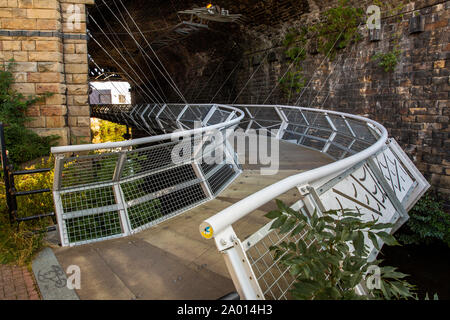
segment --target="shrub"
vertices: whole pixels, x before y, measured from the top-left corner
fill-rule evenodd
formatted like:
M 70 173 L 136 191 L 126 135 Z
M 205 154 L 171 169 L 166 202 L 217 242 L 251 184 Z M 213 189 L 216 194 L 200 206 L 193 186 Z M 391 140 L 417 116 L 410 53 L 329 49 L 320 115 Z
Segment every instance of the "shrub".
M 368 261 L 368 247 L 365 243 L 365 232 L 375 248 L 380 249 L 378 242 L 379 238 L 389 245 L 399 245 L 394 237 L 383 230 L 394 226 L 390 224 L 379 223 L 375 220 L 367 222 L 361 220 L 362 213 L 346 210 L 334 210 L 325 212 L 323 216 L 319 216 L 315 213 L 309 218 L 300 212 L 294 211 L 277 199 L 278 209 L 270 212 L 265 216 L 274 220 L 271 229 L 277 229 L 280 234 L 290 233 L 289 241 L 269 248 L 274 254 L 274 260 L 283 265 L 289 267 L 290 274 L 295 278 L 295 282 L 290 292 L 294 299 L 331 299 L 335 300 L 360 299 L 402 299 L 414 297 L 413 291 L 414 287 L 405 280 L 406 275 L 389 266 L 379 266 L 380 260 Z M 379 270 L 379 286 L 367 286 L 367 295 L 361 296 L 355 292 L 355 288 L 359 283 L 370 284 L 373 269 Z
M 14 81 L 11 70 L 15 67 L 12 60 L 2 71 L 0 68 L 0 122 L 5 123 L 5 140 L 8 151 L 8 156 L 12 163 L 16 165 L 43 156 L 48 155 L 51 147 L 55 145 L 59 137 L 55 135 L 45 137 L 41 137 L 31 130 L 25 127 L 25 124 L 32 119 L 26 116 L 27 109 L 32 105 L 51 95 L 49 93 L 39 96 L 30 96 L 26 98 L 24 95 L 13 90 L 11 86 Z
M 44 245 L 44 233 L 38 233 L 33 234 L 32 231 L 41 230 L 53 223 L 51 218 L 29 221 L 10 225 L 8 218 L 8 213 L 6 204 L 4 184 L 0 182 L 0 263 L 13 263 L 23 265 L 30 263 L 32 258 Z M 37 215 L 49 213 L 54 210 L 53 201 L 51 193 L 42 193 L 18 198 L 18 214 L 22 217 Z M 52 189 L 53 179 L 53 171 L 49 173 L 19 176 L 15 177 L 15 183 L 17 190 L 22 191 L 48 188 Z M 31 169 L 43 168 L 52 166 L 54 160 L 50 159 L 26 168 Z
M 396 66 L 397 66 L 399 57 L 401 53 L 401 51 L 397 48 L 393 50 L 393 51 L 385 53 L 379 53 L 375 54 L 372 58 L 373 61 L 378 61 L 378 66 L 383 67 L 385 72 L 390 72 L 394 71 Z
M 450 214 L 444 211 L 444 200 L 442 199 L 436 194 L 432 192 L 428 192 L 423 196 L 409 212 L 410 218 L 407 222 L 398 232 L 398 239 L 405 244 L 430 244 L 436 241 L 446 243 L 450 248 Z

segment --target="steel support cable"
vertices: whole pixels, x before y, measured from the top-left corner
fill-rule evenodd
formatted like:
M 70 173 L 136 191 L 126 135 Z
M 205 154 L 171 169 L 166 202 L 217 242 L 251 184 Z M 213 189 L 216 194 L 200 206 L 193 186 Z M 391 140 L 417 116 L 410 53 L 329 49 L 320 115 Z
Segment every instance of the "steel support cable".
M 119 111 L 121 115 L 123 115 L 132 121 L 132 123 L 136 124 L 139 127 L 150 135 L 156 134 L 155 133 L 154 131 L 150 131 L 148 130 L 144 127 L 140 126 L 140 124 L 138 122 L 134 121 L 128 113 L 123 111 L 122 108 L 118 108 Z M 111 82 L 111 83 L 115 89 L 119 91 L 119 89 L 115 86 L 114 82 Z M 118 119 L 117 117 L 116 119 Z
M 243 60 L 243 57 L 236 65 L 222 84 L 221 86 L 216 93 L 209 103 L 213 103 L 212 102 L 216 97 L 222 89 L 231 76 L 235 71 L 241 64 Z
M 124 8 L 128 15 L 139 32 L 139 33 L 143 38 L 149 47 L 164 70 L 172 81 L 168 80 L 167 78 L 161 70 L 156 64 L 153 60 L 146 52 L 142 47 L 137 41 L 133 35 L 129 32 L 129 34 L 138 46 L 139 47 L 141 47 L 144 53 L 152 63 L 155 67 L 174 90 L 182 99 L 186 104 L 188 104 L 186 100 L 179 90 L 175 83 L 174 83 L 172 79 L 157 55 L 147 40 L 145 36 L 141 31 L 139 27 L 128 11 L 123 2 L 119 0 L 121 4 Z M 106 5 L 109 10 L 126 31 L 128 31 L 126 28 L 117 16 L 107 4 L 106 4 L 104 0 L 101 1 Z
M 320 92 L 322 92 L 323 87 L 324 87 L 328 80 L 331 76 L 336 68 L 338 64 L 338 62 L 340 62 L 342 58 L 342 55 L 339 56 L 339 61 L 336 61 L 334 64 L 333 70 L 330 72 L 322 85 L 313 100 L 311 101 L 310 102 L 308 106 L 309 107 L 313 104 L 315 100 L 318 96 Z M 356 34 L 354 34 L 351 40 L 353 40 L 354 39 Z M 327 99 L 329 97 L 330 91 L 328 91 Z M 355 47 L 353 47 L 351 51 L 352 53 Z M 344 64 L 343 68 L 345 67 L 345 63 L 347 62 L 344 62 Z M 359 24 L 357 28 L 360 28 L 358 27 L 362 24 Z M 325 103 L 322 103 L 322 107 L 323 105 Z
M 144 86 L 149 92 L 152 97 L 153 97 L 152 102 L 157 102 L 157 100 L 155 96 L 151 90 L 147 87 L 145 83 L 139 75 L 129 63 L 128 61 L 123 55 L 110 38 L 105 35 L 109 42 L 113 47 L 119 54 L 122 59 L 124 60 L 127 65 L 133 72 Z M 103 32 L 103 30 L 100 26 L 92 16 L 89 17 L 94 21 L 94 22 L 99 29 Z M 151 97 L 147 95 L 149 98 Z
M 146 80 L 148 84 L 154 92 L 154 96 L 159 98 L 159 101 L 157 98 L 156 101 L 161 104 L 164 100 L 158 92 L 151 83 L 149 79 L 147 78 L 146 74 L 141 68 L 129 51 L 121 39 L 116 35 L 113 36 L 118 43 L 122 45 L 126 52 L 142 74 Z M 102 13 L 100 11 L 100 14 L 102 17 L 107 27 L 111 32 L 112 28 Z
M 200 91 L 198 92 L 196 96 L 193 100 L 195 102 L 198 97 L 200 94 L 206 87 L 214 77 L 216 73 L 217 73 L 219 69 L 223 64 L 225 61 L 229 56 L 225 57 L 224 57 L 208 80 L 204 85 Z M 236 44 L 235 42 L 233 46 L 230 51 L 231 53 L 234 48 L 235 48 Z
M 161 61 L 151 45 L 148 41 L 144 34 L 141 31 L 141 30 L 131 15 L 126 7 L 123 3 L 122 0 L 119 0 L 122 6 L 125 10 L 133 23 L 136 27 L 142 37 L 154 55 L 157 60 L 160 64 L 162 68 L 165 72 L 172 83 L 174 87 L 174 89 L 186 104 L 188 103 L 169 73 L 166 69 L 164 65 Z
M 326 98 L 323 101 L 321 107 L 323 107 L 326 101 L 333 90 L 328 90 Z M 344 70 L 345 70 L 345 65 L 347 61 L 343 63 L 345 64 L 344 65 L 340 73 L 339 74 Z M 356 45 L 352 48 L 352 52 L 356 49 Z M 359 27 L 361 24 L 358 26 Z
M 294 105 L 298 105 L 302 96 L 306 89 L 307 88 L 308 88 L 312 81 L 317 71 L 323 64 L 330 54 L 332 50 L 335 46 L 338 40 L 339 40 L 343 33 L 345 29 L 343 30 L 342 30 L 337 38 L 333 44 L 333 45 L 329 50 L 327 54 L 316 69 L 313 75 L 309 81 L 307 85 L 302 91 L 299 97 L 296 101 Z
M 254 71 L 248 80 L 235 99 L 232 104 L 236 104 L 235 103 L 244 90 L 252 79 L 256 73 L 260 68 L 263 64 L 263 62 L 267 59 L 269 52 L 270 54 L 270 49 L 267 49 L 267 52 L 264 58 L 258 66 Z
M 325 85 L 336 67 L 337 64 L 341 61 L 342 57 L 342 55 L 340 55 L 338 59 L 335 63 L 333 69 L 328 75 L 325 80 L 322 84 L 320 88 L 317 92 L 313 99 L 308 102 L 308 107 L 310 108 L 312 104 L 313 104 L 315 100 L 318 96 L 321 91 L 322 93 L 322 90 Z
M 139 44 L 135 38 L 130 32 L 127 28 L 117 16 L 111 8 L 103 1 L 106 6 L 116 19 L 125 31 L 129 34 L 136 44 L 141 50 L 143 50 L 142 46 Z M 159 68 L 148 55 L 145 51 L 143 51 L 144 53 L 147 57 L 161 74 L 162 74 L 166 81 L 171 85 L 171 84 L 169 81 L 161 71 Z
M 288 68 L 280 79 L 275 86 L 271 91 L 267 97 L 262 104 L 266 104 L 266 103 L 271 96 L 275 90 L 279 85 L 281 80 L 285 77 L 294 64 L 296 59 L 304 52 L 304 48 L 306 47 L 303 47 L 302 49 L 297 55 L 288 67 Z
M 90 38 L 104 51 L 107 55 L 122 71 L 133 83 L 136 86 L 142 90 L 144 89 L 140 88 L 138 84 L 118 62 L 114 59 L 106 49 L 90 34 Z M 150 101 L 154 102 L 153 101 L 149 95 L 144 91 L 142 92 L 146 95 L 147 95 L 150 100 Z
M 164 93 L 164 91 L 161 86 L 154 73 L 144 54 L 143 50 L 139 45 L 138 48 L 142 56 L 145 63 L 146 63 L 147 67 L 151 74 L 154 79 L 155 79 L 158 86 L 161 91 L 161 94 L 158 93 L 158 96 L 160 96 L 163 102 L 167 102 L 167 97 Z M 131 29 L 122 13 L 117 4 L 115 0 L 113 0 L 113 2 L 125 24 L 127 29 L 125 30 L 129 33 L 128 34 L 132 33 Z M 151 83 L 149 84 L 154 88 L 155 92 L 158 92 Z
M 172 87 L 177 94 L 179 95 L 183 102 L 188 103 L 184 96 L 172 78 L 170 74 L 166 69 L 164 65 L 145 36 L 141 31 L 141 30 L 121 0 L 119 0 L 122 6 L 125 10 L 130 18 L 131 19 L 149 48 L 150 48 L 155 57 L 167 75 L 170 81 L 169 81 L 165 78 Z M 142 47 L 142 51 L 147 55 L 146 51 Z M 167 22 L 165 18 L 164 19 L 164 20 L 167 25 Z M 157 70 L 162 74 L 163 74 L 159 69 Z M 150 57 L 147 58 L 151 59 Z
M 131 82 L 137 87 L 146 95 L 149 100 L 149 101 L 154 102 L 154 99 L 150 96 L 148 94 L 144 89 L 140 87 L 136 80 L 125 70 L 117 60 L 113 58 L 110 54 L 91 34 L 90 36 L 94 41 L 108 56 L 122 71 Z

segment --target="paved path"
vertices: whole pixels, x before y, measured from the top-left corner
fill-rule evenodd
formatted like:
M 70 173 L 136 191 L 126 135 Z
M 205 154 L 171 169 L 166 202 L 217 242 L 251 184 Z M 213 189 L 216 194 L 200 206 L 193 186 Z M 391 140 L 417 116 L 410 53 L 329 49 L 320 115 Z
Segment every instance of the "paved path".
M 64 269 L 71 265 L 78 265 L 81 270 L 81 289 L 76 292 L 81 299 L 216 299 L 235 290 L 222 257 L 212 240 L 204 240 L 197 229 L 202 221 L 250 194 L 293 174 L 320 166 L 330 162 L 326 155 L 284 142 L 280 143 L 280 171 L 275 176 L 261 176 L 257 165 L 243 165 L 244 171 L 219 197 L 200 206 L 133 236 L 76 247 L 54 249 L 55 254 Z M 274 208 L 275 204 L 269 203 L 232 226 L 241 240 L 252 234 L 262 226 L 269 222 L 263 215 Z M 280 198 L 289 204 L 299 200 L 298 190 L 292 190 Z
M 0 300 L 40 300 L 40 297 L 33 277 L 26 267 L 22 267 L 9 265 L 0 265 Z

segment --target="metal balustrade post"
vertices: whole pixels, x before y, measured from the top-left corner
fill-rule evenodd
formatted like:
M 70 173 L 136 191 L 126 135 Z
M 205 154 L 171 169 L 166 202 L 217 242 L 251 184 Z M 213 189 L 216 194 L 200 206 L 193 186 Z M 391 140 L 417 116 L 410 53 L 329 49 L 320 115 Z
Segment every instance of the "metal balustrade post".
M 202 121 L 202 125 L 203 127 L 207 126 L 208 122 L 216 111 L 217 110 L 217 106 L 215 105 L 213 105 L 205 117 Z
M 286 116 L 282 110 L 277 106 L 274 106 L 275 110 L 280 118 L 281 122 L 280 128 L 277 134 L 276 139 L 281 140 L 284 135 L 286 128 L 287 130 L 288 124 L 288 120 Z
M 248 300 L 264 300 L 264 295 L 260 287 L 254 272 L 241 242 L 236 235 L 232 227 L 231 226 L 219 234 L 215 236 L 217 248 L 223 254 L 226 266 L 229 271 L 234 285 L 241 299 Z
M 337 130 L 334 124 L 328 115 L 329 114 L 325 114 L 325 117 L 326 119 L 333 131 L 331 134 L 322 150 L 322 153 L 326 153 L 334 140 L 337 134 Z
M 58 231 L 60 235 L 61 245 L 64 246 L 68 246 L 69 244 L 68 240 L 65 236 L 64 229 L 65 229 L 64 224 L 63 213 L 64 211 L 62 203 L 61 196 L 60 192 L 62 184 L 62 174 L 65 162 L 65 158 L 63 154 L 56 154 L 55 157 L 54 181 L 53 184 L 53 194 L 55 213 L 57 221 L 58 227 Z
M 127 161 L 127 151 L 122 151 L 119 156 L 116 165 L 113 177 L 113 183 L 114 181 L 113 189 L 115 200 L 117 204 L 121 222 L 122 230 L 125 235 L 130 235 L 131 231 L 128 213 L 127 207 L 124 196 L 121 186 L 120 182 L 124 167 Z

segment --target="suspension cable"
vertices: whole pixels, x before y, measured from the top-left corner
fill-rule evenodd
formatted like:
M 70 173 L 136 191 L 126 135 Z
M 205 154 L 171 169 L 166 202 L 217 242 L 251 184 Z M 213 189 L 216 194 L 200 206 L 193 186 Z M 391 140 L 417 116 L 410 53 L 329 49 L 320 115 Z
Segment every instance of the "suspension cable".
M 158 92 L 151 83 L 149 79 L 147 78 L 146 74 L 141 68 L 129 51 L 121 39 L 116 35 L 115 34 L 113 38 L 114 38 L 120 43 L 132 60 L 146 80 L 148 84 L 153 90 L 155 93 L 154 97 L 155 96 L 159 97 L 159 102 L 157 98 L 158 103 L 159 103 L 165 100 L 160 96 Z M 100 11 L 100 14 L 106 24 L 107 27 L 111 32 L 112 28 L 102 13 Z
M 135 42 L 138 47 L 141 47 L 144 53 L 150 61 L 161 74 L 164 78 L 175 91 L 182 99 L 185 103 L 187 103 L 186 99 L 181 94 L 175 85 L 170 82 L 161 70 L 156 64 L 150 56 L 149 58 L 149 56 L 138 42 L 135 37 L 131 34 L 111 8 L 108 6 L 104 0 L 102 0 L 102 1 L 124 29 L 124 30 L 128 32 L 131 37 Z M 124 4 L 120 1 L 122 5 L 130 17 L 136 27 L 138 28 L 139 32 L 144 39 L 147 43 L 148 44 L 147 40 L 140 30 L 136 23 L 129 13 Z M 155 55 L 159 62 L 162 64 L 159 59 L 155 52 Z M 150 47 L 154 53 L 153 48 Z M 163 65 L 161 66 L 165 69 Z
M 164 91 L 161 87 L 160 83 L 155 75 L 144 54 L 142 47 L 138 46 L 138 48 L 143 58 L 143 60 L 146 64 L 148 69 L 150 72 L 152 76 L 156 81 L 156 83 L 161 91 L 161 92 L 160 96 L 162 101 L 168 101 L 167 97 L 164 92 Z M 126 26 L 127 32 L 131 34 L 131 29 L 128 24 L 126 20 L 118 6 L 115 0 L 113 0 L 113 2 L 122 19 Z M 153 87 L 153 84 L 152 86 L 157 93 L 158 91 Z M 165 98 L 163 100 L 162 96 L 163 97 Z

